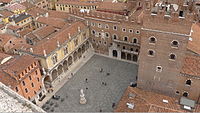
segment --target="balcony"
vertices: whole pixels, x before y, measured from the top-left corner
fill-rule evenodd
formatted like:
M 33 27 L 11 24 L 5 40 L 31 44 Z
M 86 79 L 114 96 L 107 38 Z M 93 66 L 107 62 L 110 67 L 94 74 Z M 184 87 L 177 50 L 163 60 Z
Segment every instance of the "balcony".
M 123 41 L 115 39 L 112 41 L 119 43 L 128 44 L 129 45 L 140 46 L 140 44 L 136 43 L 132 43 L 127 41 Z

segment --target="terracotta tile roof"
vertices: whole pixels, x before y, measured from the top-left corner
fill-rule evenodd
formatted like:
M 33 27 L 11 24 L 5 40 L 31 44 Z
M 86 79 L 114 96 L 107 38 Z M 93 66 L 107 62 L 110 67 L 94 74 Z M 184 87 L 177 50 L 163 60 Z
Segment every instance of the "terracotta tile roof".
M 131 4 L 129 3 L 117 3 L 107 2 L 103 2 L 101 3 L 100 3 L 97 9 L 98 10 L 114 11 L 129 11 L 135 7 Z
M 13 11 L 18 10 L 25 10 L 26 8 L 26 7 L 18 3 L 15 3 L 5 6 L 5 8 L 13 12 Z
M 57 18 L 66 19 L 69 17 L 69 14 L 65 12 L 56 11 L 52 10 L 49 10 L 48 13 L 49 17 Z
M 61 29 L 58 33 L 57 31 L 56 35 L 52 36 L 52 38 L 43 40 L 39 42 L 39 43 L 34 46 L 33 47 L 33 53 L 35 54 L 44 56 L 44 50 L 45 50 L 47 55 L 53 51 L 57 48 L 57 40 L 61 46 L 65 41 L 69 40 L 68 34 L 70 33 L 71 38 L 72 37 L 76 34 L 78 33 L 78 28 L 79 26 L 81 31 L 83 29 L 87 26 L 82 22 L 75 22 L 77 23 L 73 23 L 71 26 Z M 47 45 L 51 45 L 52 46 L 47 46 Z M 26 50 L 30 51 L 29 49 Z
M 60 28 L 61 29 L 66 23 L 63 19 L 48 17 L 40 17 L 35 21 L 43 24 L 54 26 L 52 27 Z
M 18 15 L 15 15 L 9 18 L 12 22 L 12 20 L 16 23 L 17 23 L 30 17 L 32 16 L 27 13 L 22 13 Z
M 176 99 L 171 97 L 156 93 L 142 90 L 138 88 L 136 88 L 128 87 L 118 104 L 116 110 L 115 108 L 115 112 L 185 112 L 185 110 L 181 109 L 181 104 L 180 106 Z M 134 104 L 134 109 L 129 109 L 126 104 L 126 103 L 130 103 Z M 163 99 L 168 100 L 168 103 L 164 103 L 163 100 Z M 135 97 L 129 97 L 129 94 L 135 95 Z
M 183 66 L 181 70 L 181 73 L 195 76 L 200 76 L 200 56 L 198 56 L 186 55 L 185 59 L 184 60 Z
M 0 29 L 6 26 L 5 24 L 0 24 Z
M 7 34 L 0 34 L 0 47 L 3 47 L 10 39 L 15 38 L 14 36 Z
M 43 15 L 47 13 L 47 10 L 42 9 L 37 7 L 33 7 L 35 8 L 32 8 L 26 12 L 36 18 L 37 17 L 40 15 Z
M 8 24 L 7 29 L 14 30 L 15 31 L 20 29 L 22 27 L 19 26 L 9 25 Z
M 26 1 L 20 4 L 26 7 L 26 10 L 28 10 L 36 6 L 34 5 L 29 2 Z
M 60 0 L 56 3 L 59 4 L 67 4 L 81 6 L 96 6 L 100 3 L 96 2 L 92 3 L 88 2 L 86 2 L 78 0 Z
M 200 29 L 200 23 L 196 23 L 198 24 L 193 24 L 192 27 L 192 31 L 193 31 L 191 35 L 192 39 L 192 40 L 193 41 L 189 40 L 187 48 L 192 51 L 198 54 L 200 54 L 200 45 L 199 47 L 200 43 L 200 31 L 199 33 Z
M 7 10 L 2 10 L 1 9 L 0 14 L 3 18 L 6 18 L 12 16 L 14 13 Z
M 0 0 L 0 2 L 5 3 L 9 3 L 13 0 Z
M 25 29 L 21 31 L 20 31 L 17 33 L 21 36 L 19 37 L 23 37 L 29 33 L 33 31 L 34 30 L 30 28 L 26 28 L 28 29 Z
M 0 82 L 1 82 L 12 89 L 14 89 L 17 85 L 18 83 L 16 79 L 11 76 L 0 69 L 0 76 L 1 74 L 0 78 Z
M 32 63 L 38 61 L 32 56 L 28 55 L 24 55 L 22 56 L 14 56 L 14 58 L 10 59 L 10 60 L 0 66 L 3 71 L 11 75 L 11 76 L 18 77 L 19 74 L 30 66 L 32 65 L 30 64 L 34 64 Z

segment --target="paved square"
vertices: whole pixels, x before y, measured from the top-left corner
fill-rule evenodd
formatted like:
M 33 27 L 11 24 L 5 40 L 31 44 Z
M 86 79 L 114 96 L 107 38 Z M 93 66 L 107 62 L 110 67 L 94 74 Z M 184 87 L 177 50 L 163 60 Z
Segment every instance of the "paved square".
M 135 81 L 137 73 L 138 66 L 134 64 L 120 61 L 96 55 L 95 55 L 76 73 L 75 73 L 74 77 L 66 83 L 65 84 L 56 94 L 56 95 L 60 96 L 60 100 L 51 99 L 43 106 L 44 110 L 48 111 L 61 112 L 99 112 L 101 108 L 102 112 L 112 112 L 113 110 L 112 105 L 113 103 L 117 104 L 130 82 Z M 79 104 L 80 94 L 80 89 L 83 89 L 87 100 L 87 104 L 83 105 Z M 103 68 L 103 72 L 100 72 L 100 68 Z M 102 85 L 102 82 L 104 82 L 108 85 Z M 88 79 L 88 83 L 86 83 L 86 78 Z M 107 73 L 111 73 L 108 76 Z

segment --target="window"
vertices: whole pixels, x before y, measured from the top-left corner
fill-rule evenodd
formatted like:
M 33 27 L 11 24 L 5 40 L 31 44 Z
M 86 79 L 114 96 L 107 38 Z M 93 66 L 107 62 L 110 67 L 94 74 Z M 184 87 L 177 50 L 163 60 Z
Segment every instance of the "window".
M 179 12 L 179 17 L 184 17 L 184 12 L 182 11 Z
M 184 92 L 183 95 L 184 97 L 188 97 L 188 92 Z
M 185 84 L 190 86 L 192 82 L 190 81 L 192 80 L 188 80 L 185 82 L 187 83 Z
M 177 59 L 176 58 L 176 55 L 172 53 L 172 55 L 171 53 L 169 57 L 171 57 L 168 59 L 173 60 Z
M 39 77 L 38 79 L 37 77 L 38 83 L 40 81 Z
M 128 41 L 128 37 L 124 37 L 124 41 Z
M 105 26 L 105 29 L 109 29 L 109 25 L 107 23 Z
M 113 26 L 113 30 L 117 30 L 117 26 Z
M 32 80 L 31 76 L 29 76 L 29 79 Z
M 18 89 L 18 87 L 15 88 L 16 92 L 20 91 Z
M 129 33 L 133 33 L 133 29 L 129 29 Z
M 181 93 L 178 91 L 176 91 L 176 94 L 179 95 Z
M 155 51 L 153 50 L 149 50 L 148 53 L 149 56 L 154 56 L 155 55 Z
M 137 43 L 137 39 L 135 38 L 133 38 L 133 43 Z
M 125 46 L 123 46 L 123 49 L 125 49 Z
M 30 100 L 30 97 L 28 97 L 28 100 Z
M 179 44 L 180 43 L 176 40 L 174 40 L 171 42 L 171 46 L 177 48 Z
M 33 88 L 34 86 L 33 82 L 32 84 L 31 84 Z
M 122 28 L 122 31 L 125 32 L 126 32 L 126 28 Z
M 68 47 L 65 47 L 64 50 L 64 55 L 68 54 Z
M 107 45 L 107 42 L 105 40 L 104 45 Z
M 57 60 L 57 54 L 55 54 L 52 56 L 52 60 L 53 64 L 56 64 Z
M 78 44 L 78 39 L 74 39 L 74 45 L 77 46 Z
M 38 63 L 34 62 L 34 66 L 38 65 L 36 64 Z
M 26 88 L 25 87 L 25 92 L 28 93 L 28 89 Z
M 135 52 L 139 52 L 139 49 L 136 49 Z
M 36 75 L 38 75 L 37 69 L 35 72 Z
M 95 26 L 95 22 L 94 24 L 92 21 L 91 26 Z
M 162 72 L 162 67 L 161 66 L 157 66 L 156 69 L 157 72 Z
M 115 39 L 117 39 L 117 35 L 115 34 L 113 34 L 113 39 L 117 40 Z
M 100 28 L 103 26 L 99 23 L 98 26 Z
M 31 68 L 33 68 L 33 64 L 31 64 Z
M 132 48 L 129 50 L 133 51 L 133 48 Z
M 28 67 L 29 72 L 30 71 L 30 67 Z
M 138 30 L 136 30 L 136 34 L 140 34 L 140 31 Z
M 96 34 L 95 30 L 92 30 L 92 34 L 95 35 Z
M 23 80 L 22 82 L 23 86 L 25 86 L 25 82 Z
M 105 33 L 106 38 L 110 38 L 108 37 L 110 36 L 108 32 Z
M 152 36 L 152 37 L 149 38 L 149 43 L 156 43 L 156 38 Z
M 34 92 L 35 96 L 37 94 L 35 90 Z
M 27 69 L 25 69 L 25 73 L 27 73 Z

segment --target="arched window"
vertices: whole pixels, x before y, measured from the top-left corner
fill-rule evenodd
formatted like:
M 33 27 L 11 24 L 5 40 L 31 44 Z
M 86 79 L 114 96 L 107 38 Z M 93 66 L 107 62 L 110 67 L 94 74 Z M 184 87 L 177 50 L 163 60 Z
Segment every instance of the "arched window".
M 183 95 L 184 97 L 188 97 L 188 92 L 184 92 Z
M 137 39 L 135 37 L 133 40 L 133 43 L 137 43 Z
M 152 37 L 149 38 L 149 43 L 156 43 L 156 38 L 152 36 Z
M 191 85 L 192 81 L 191 83 L 191 80 L 187 80 L 186 83 L 186 85 Z
M 169 54 L 171 55 L 169 56 L 171 60 L 175 60 L 176 59 L 176 55 L 172 53 L 173 54 Z
M 96 34 L 95 30 L 92 30 L 92 34 L 95 35 Z
M 148 53 L 148 55 L 153 56 L 154 56 L 155 52 L 154 50 L 149 50 Z
M 109 38 L 110 35 L 107 31 L 105 34 L 106 38 Z
M 112 36 L 114 40 L 115 40 L 119 37 L 115 34 L 112 35 L 114 36 Z
M 177 40 L 173 40 L 171 43 L 171 46 L 174 47 L 178 47 L 179 46 L 179 42 Z
M 128 41 L 128 37 L 126 35 L 124 38 L 124 41 Z
M 162 67 L 161 66 L 157 66 L 156 69 L 157 72 L 162 72 Z

